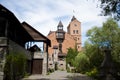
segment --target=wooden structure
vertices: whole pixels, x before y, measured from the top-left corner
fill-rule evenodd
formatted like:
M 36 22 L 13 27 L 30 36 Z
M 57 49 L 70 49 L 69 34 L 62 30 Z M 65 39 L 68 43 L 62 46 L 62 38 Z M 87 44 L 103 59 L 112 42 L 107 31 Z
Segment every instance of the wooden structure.
M 24 47 L 25 45 L 24 44 L 29 41 L 34 40 L 28 33 L 29 32 L 26 32 L 24 28 L 22 26 L 18 19 L 16 18 L 14 14 L 7 9 L 1 5 L 0 6 L 0 37 L 6 37 L 15 42 Z
M 33 52 L 32 65 L 32 74 L 43 74 L 41 73 L 45 70 L 46 72 L 48 70 L 48 54 L 47 55 L 48 51 L 48 46 L 50 46 L 50 40 L 40 33 L 27 23 L 25 22 L 22 23 L 22 24 L 26 31 L 31 35 L 35 42 L 44 42 L 46 47 L 43 48 L 45 48 L 44 51 L 43 56 L 45 53 L 47 58 L 45 58 L 44 57 L 46 56 L 42 57 L 34 58 L 35 54 L 36 56 L 37 54 L 36 55 L 34 50 Z M 43 69 L 43 67 L 46 67 L 46 69 Z M 45 64 L 44 61 L 46 61 Z M 38 55 L 40 55 L 39 53 Z M 46 59 L 47 59 L 47 60 L 45 60 Z M 44 65 L 46 66 L 43 66 Z
M 0 68 L 0 80 L 3 80 L 3 76 L 7 74 L 4 74 L 4 71 L 5 59 L 6 61 L 5 56 L 8 54 L 16 52 L 20 52 L 25 54 L 27 56 L 28 62 L 27 72 L 31 73 L 33 68 L 34 67 L 30 65 L 32 64 L 36 64 L 36 67 L 42 65 L 42 61 L 41 60 L 35 60 L 33 59 L 33 55 L 31 55 L 31 52 L 26 49 L 25 50 L 25 45 L 27 42 L 34 41 L 38 41 L 38 42 L 40 41 L 46 43 L 46 48 L 43 50 L 46 52 L 46 56 L 48 51 L 48 46 L 50 46 L 50 40 L 48 39 L 43 35 L 33 28 L 28 24 L 25 22 L 24 22 L 21 24 L 18 19 L 17 19 L 13 13 L 0 4 L 0 66 L 3 66 L 1 67 Z M 39 63 L 38 65 L 35 63 Z M 40 64 L 39 62 L 40 61 Z M 41 75 L 41 72 L 40 73 Z
M 25 43 L 29 41 L 34 40 L 22 26 L 18 19 L 17 19 L 13 13 L 0 4 L 0 57 L 1 55 L 0 66 L 1 66 L 0 69 L 0 80 L 3 80 L 3 76 L 7 76 L 6 75 L 5 73 L 4 75 L 4 69 L 6 58 L 5 56 L 8 54 L 16 52 L 17 53 L 22 52 L 20 53 L 24 53 L 27 57 L 28 60 L 31 60 L 31 57 L 30 52 L 24 49 Z M 8 77 L 5 77 L 5 78 L 6 79 Z M 14 76 L 13 74 L 12 76 Z

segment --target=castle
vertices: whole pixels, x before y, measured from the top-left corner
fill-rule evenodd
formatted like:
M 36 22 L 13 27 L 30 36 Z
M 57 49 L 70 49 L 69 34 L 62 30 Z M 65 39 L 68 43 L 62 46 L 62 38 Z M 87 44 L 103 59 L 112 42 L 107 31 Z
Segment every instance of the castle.
M 78 51 L 81 51 L 81 22 L 76 19 L 74 15 L 71 20 L 71 21 L 67 27 L 67 31 L 66 33 L 63 29 L 63 25 L 61 21 L 59 22 L 58 27 L 57 25 L 57 31 L 55 31 L 50 31 L 47 37 L 51 40 L 51 47 L 48 47 L 49 59 L 49 68 L 55 68 L 56 64 L 57 65 L 59 69 L 66 69 L 65 57 L 69 48 L 74 48 L 76 47 Z M 62 54 L 59 53 L 59 43 L 58 43 L 56 35 L 57 35 L 57 32 L 58 31 L 61 31 L 59 30 L 63 30 L 64 35 L 64 39 L 62 43 L 61 42 L 62 46 Z

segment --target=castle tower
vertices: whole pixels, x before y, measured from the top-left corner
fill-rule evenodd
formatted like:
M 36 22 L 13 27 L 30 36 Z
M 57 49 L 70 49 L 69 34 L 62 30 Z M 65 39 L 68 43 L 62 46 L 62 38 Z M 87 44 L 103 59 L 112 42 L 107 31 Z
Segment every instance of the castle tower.
M 78 21 L 75 17 L 76 16 L 73 16 L 70 23 L 69 24 L 67 28 L 67 33 L 73 36 L 76 41 L 77 50 L 80 51 L 81 49 L 81 22 Z

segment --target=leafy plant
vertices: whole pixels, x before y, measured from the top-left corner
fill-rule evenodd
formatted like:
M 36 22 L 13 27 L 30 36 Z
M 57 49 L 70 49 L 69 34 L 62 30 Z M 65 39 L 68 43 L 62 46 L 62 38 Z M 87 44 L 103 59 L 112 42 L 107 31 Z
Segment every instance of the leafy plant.
M 66 64 L 68 65 L 69 63 L 70 67 L 75 67 L 75 64 L 74 66 L 75 62 L 75 57 L 77 56 L 78 52 L 76 48 L 75 49 L 71 48 L 69 48 L 68 51 L 66 58 Z M 70 72 L 70 70 L 68 66 L 67 67 L 67 71 Z
M 84 73 L 89 70 L 89 58 L 86 56 L 87 55 L 82 52 L 80 53 L 76 56 L 75 60 L 76 64 L 75 62 L 76 71 L 82 73 Z
M 103 60 L 103 58 L 104 54 L 102 50 L 103 50 L 104 47 L 109 48 L 112 56 L 112 62 L 114 62 L 114 66 L 118 74 L 120 73 L 120 69 L 118 68 L 117 68 L 120 64 L 120 58 L 119 53 L 120 49 L 119 44 L 120 46 L 120 28 L 116 21 L 111 18 L 110 18 L 105 22 L 103 23 L 102 27 L 96 27 L 98 26 L 91 28 L 93 29 L 88 30 L 87 35 L 88 39 L 86 43 L 85 44 L 85 53 L 89 58 L 91 68 L 90 70 L 91 72 L 93 68 L 95 68 L 99 69 Z
M 97 68 L 93 68 L 92 70 L 85 73 L 87 75 L 91 77 L 96 77 L 98 75 L 98 71 Z
M 5 69 L 4 67 L 5 79 L 8 80 L 17 80 L 24 76 L 26 72 L 25 67 L 26 69 L 26 59 L 25 55 L 21 53 L 15 53 L 17 52 L 13 53 L 9 53 L 6 58 Z

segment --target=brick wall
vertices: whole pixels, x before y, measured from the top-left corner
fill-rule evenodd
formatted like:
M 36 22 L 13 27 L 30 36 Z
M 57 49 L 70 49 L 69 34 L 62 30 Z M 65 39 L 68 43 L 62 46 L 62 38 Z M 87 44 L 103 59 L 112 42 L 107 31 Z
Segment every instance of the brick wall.
M 69 47 L 74 48 L 75 46 L 75 44 L 76 42 L 72 36 L 67 33 L 65 33 L 65 39 L 62 44 L 62 49 L 63 53 L 67 53 L 68 48 L 71 48 Z M 57 42 L 55 32 L 51 32 L 48 36 L 48 37 L 51 41 L 51 47 L 48 48 L 48 51 L 49 55 L 53 54 L 54 52 L 53 46 L 55 45 L 59 46 L 59 43 Z

